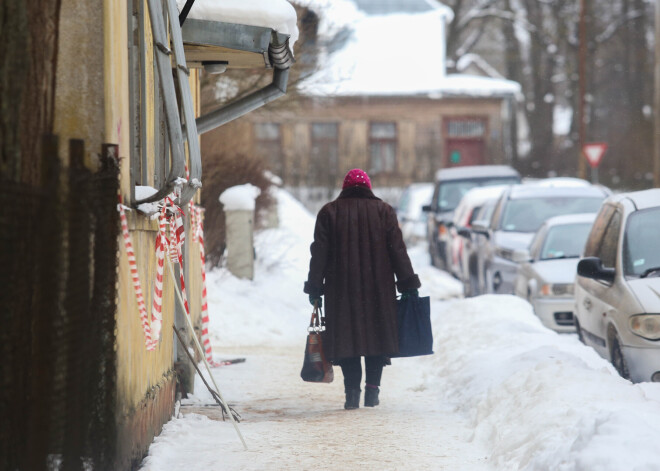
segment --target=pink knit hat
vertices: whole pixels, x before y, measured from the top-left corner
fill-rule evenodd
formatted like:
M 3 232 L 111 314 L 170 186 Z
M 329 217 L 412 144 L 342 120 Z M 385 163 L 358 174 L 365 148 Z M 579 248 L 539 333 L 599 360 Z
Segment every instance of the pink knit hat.
M 351 169 L 346 175 L 344 180 L 342 189 L 354 186 L 362 186 L 371 189 L 371 182 L 368 175 L 363 170 L 359 169 Z

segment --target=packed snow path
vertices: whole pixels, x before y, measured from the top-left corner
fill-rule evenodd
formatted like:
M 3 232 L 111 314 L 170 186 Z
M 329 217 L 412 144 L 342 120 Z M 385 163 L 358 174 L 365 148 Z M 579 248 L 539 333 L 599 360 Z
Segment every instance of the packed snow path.
M 217 470 L 442 470 L 660 471 L 660 383 L 633 384 L 619 377 L 611 365 L 571 335 L 559 335 L 543 327 L 527 302 L 512 296 L 483 296 L 471 299 L 454 299 L 462 290 L 455 280 L 429 266 L 424 246 L 410 249 L 413 266 L 422 280 L 421 294 L 431 296 L 435 356 L 395 360 L 384 370 L 380 406 L 344 412 L 341 371 L 336 367 L 334 384 L 308 384 L 299 379 L 310 307 L 301 291 L 306 274 L 314 219 L 285 192 L 278 192 L 281 228 L 256 235 L 257 264 L 254 281 L 239 280 L 220 269 L 208 274 L 212 340 L 216 359 L 244 356 L 247 362 L 213 370 L 224 397 L 244 416 L 240 426 L 250 449 L 245 452 L 230 422 L 219 421 L 217 408 L 200 380 L 196 381 L 195 394 L 155 440 L 142 466 L 142 471 Z
M 347 411 L 342 408 L 344 399 L 341 371 L 335 367 L 335 381 L 330 384 L 305 384 L 299 376 L 302 359 L 302 349 L 281 347 L 273 349 L 243 349 L 232 352 L 247 358 L 246 362 L 215 369 L 214 373 L 225 397 L 233 403 L 243 418 L 240 428 L 248 444 L 248 451 L 244 451 L 229 421 L 221 422 L 218 408 L 181 407 L 184 419 L 171 422 L 151 448 L 152 456 L 143 469 L 155 470 L 363 470 L 488 470 L 487 453 L 471 441 L 471 430 L 465 418 L 456 413 L 456 405 L 443 400 L 431 390 L 419 388 L 420 359 L 400 359 L 384 369 L 380 406 Z

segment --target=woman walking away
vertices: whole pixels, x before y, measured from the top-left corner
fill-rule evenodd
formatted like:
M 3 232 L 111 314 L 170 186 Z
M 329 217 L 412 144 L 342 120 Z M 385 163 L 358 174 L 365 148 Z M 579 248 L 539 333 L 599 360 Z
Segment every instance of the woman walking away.
M 355 409 L 359 407 L 362 374 L 361 357 L 365 357 L 366 381 L 364 406 L 373 407 L 379 404 L 378 395 L 383 366 L 390 363 L 390 357 L 398 352 L 395 277 L 398 290 L 405 296 L 417 296 L 417 290 L 421 285 L 418 276 L 414 273 L 402 236 L 394 209 L 372 194 L 369 176 L 359 168 L 348 171 L 344 181 L 342 191 L 337 199 L 325 205 L 318 214 L 311 251 L 310 271 L 303 291 L 309 295 L 310 303 L 322 303 L 321 295 L 325 297 L 326 329 L 322 336 L 325 356 L 342 369 L 346 396 L 345 409 Z

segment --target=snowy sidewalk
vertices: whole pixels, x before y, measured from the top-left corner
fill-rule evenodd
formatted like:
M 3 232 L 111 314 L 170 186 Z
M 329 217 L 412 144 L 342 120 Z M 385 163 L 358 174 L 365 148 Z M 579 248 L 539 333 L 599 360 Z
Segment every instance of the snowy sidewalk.
M 396 359 L 384 371 L 380 406 L 344 412 L 342 374 L 336 367 L 334 384 L 308 384 L 299 379 L 310 309 L 301 286 L 306 276 L 314 218 L 286 193 L 279 191 L 281 229 L 260 232 L 256 237 L 257 262 L 255 281 L 238 280 L 221 269 L 208 274 L 212 340 L 216 359 L 245 356 L 246 362 L 213 370 L 224 397 L 244 416 L 240 426 L 250 449 L 245 452 L 230 422 L 218 421 L 218 407 L 182 407 L 181 415 L 168 423 L 153 443 L 141 471 L 218 470 L 455 470 L 660 471 L 660 383 L 632 384 L 618 376 L 612 366 L 571 335 L 559 335 L 543 327 L 528 302 L 505 294 L 455 300 L 462 288 L 454 279 L 430 266 L 424 246 L 410 249 L 413 266 L 423 282 L 420 294 L 431 296 L 435 355 L 418 358 Z M 198 406 L 213 402 L 199 379 L 195 387 L 196 397 L 188 402 Z
M 201 410 L 183 406 L 181 410 L 184 418 L 170 422 L 152 446 L 142 470 L 312 470 L 489 470 L 487 452 L 469 440 L 472 432 L 467 421 L 455 413 L 456 405 L 443 400 L 433 391 L 419 387 L 425 359 L 398 359 L 384 370 L 380 405 L 374 408 L 363 408 L 353 411 L 344 411 L 342 376 L 339 368 L 335 368 L 335 381 L 330 384 L 305 384 L 299 376 L 302 359 L 302 348 L 228 351 L 228 356 L 246 356 L 247 362 L 215 369 L 215 375 L 226 399 L 234 404 L 243 417 L 240 427 L 250 450 L 244 451 L 229 421 L 221 422 L 198 414 Z M 201 382 L 195 388 L 207 400 L 211 399 L 201 392 Z M 216 407 L 211 414 L 219 419 Z

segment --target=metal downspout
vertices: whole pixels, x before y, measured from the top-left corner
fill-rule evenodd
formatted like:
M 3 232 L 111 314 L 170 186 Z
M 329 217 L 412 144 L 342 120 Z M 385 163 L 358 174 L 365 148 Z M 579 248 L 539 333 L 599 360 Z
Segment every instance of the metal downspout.
M 271 43 L 269 50 L 269 56 L 274 68 L 272 81 L 269 85 L 221 108 L 211 112 L 196 119 L 197 129 L 199 134 L 207 132 L 225 124 L 246 114 L 280 97 L 286 93 L 290 67 L 293 63 L 293 59 L 289 50 L 287 40 L 285 44 Z

